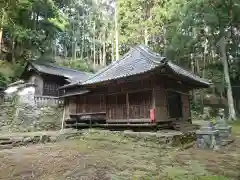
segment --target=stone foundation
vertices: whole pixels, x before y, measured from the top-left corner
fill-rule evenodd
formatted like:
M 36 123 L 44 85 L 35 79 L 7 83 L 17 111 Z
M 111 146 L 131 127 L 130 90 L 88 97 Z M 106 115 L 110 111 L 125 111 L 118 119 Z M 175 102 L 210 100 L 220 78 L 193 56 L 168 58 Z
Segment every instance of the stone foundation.
M 33 104 L 21 103 L 20 104 L 14 101 L 8 101 L 0 105 L 0 131 L 7 132 L 29 132 L 47 130 L 56 130 L 60 129 L 61 125 L 61 121 L 63 112 L 63 108 L 61 107 L 54 106 L 50 107 L 51 106 L 45 106 L 39 107 Z
M 8 135 L 0 136 L 0 150 L 5 149 L 10 149 L 15 147 L 31 145 L 31 144 L 35 144 L 53 142 L 60 141 L 73 138 L 79 137 L 82 133 L 83 132 L 75 130 L 71 129 L 68 129 L 70 130 L 58 131 L 42 132 L 38 132 L 18 133 L 12 133 Z
M 172 146 L 182 146 L 189 143 L 194 142 L 196 139 L 196 133 L 192 131 L 187 132 L 183 133 L 179 131 L 173 131 L 169 130 L 170 131 L 147 132 L 142 132 L 124 131 L 123 134 L 124 136 L 133 138 L 137 139 L 141 139 L 145 140 L 152 141 L 156 142 L 160 144 L 166 144 Z

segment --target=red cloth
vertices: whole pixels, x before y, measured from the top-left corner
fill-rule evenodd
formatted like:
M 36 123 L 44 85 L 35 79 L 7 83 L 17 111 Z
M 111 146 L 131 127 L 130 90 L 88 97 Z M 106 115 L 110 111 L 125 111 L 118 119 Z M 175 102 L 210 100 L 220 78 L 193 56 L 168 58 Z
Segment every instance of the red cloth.
M 155 122 L 156 118 L 155 120 L 155 109 L 151 109 L 150 112 L 150 119 L 153 121 L 151 122 Z

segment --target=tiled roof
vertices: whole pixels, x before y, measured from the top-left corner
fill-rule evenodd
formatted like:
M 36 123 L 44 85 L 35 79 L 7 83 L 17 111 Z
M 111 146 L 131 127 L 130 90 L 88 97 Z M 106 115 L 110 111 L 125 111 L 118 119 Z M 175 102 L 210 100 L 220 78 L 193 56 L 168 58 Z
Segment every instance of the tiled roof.
M 47 63 L 42 63 L 30 62 L 30 63 L 37 71 L 41 73 L 54 75 L 63 77 L 67 79 L 70 83 L 77 82 L 81 82 L 87 80 L 93 74 L 86 72 L 80 71 L 68 68 L 54 65 L 55 64 Z
M 174 62 L 167 61 L 165 57 L 162 57 L 158 54 L 154 52 L 147 47 L 142 45 L 141 45 L 132 49 L 123 57 L 120 60 L 116 61 L 98 72 L 90 78 L 81 84 L 84 85 L 97 83 L 114 79 L 118 79 L 120 78 L 129 76 L 143 73 L 154 69 L 157 67 L 163 66 L 167 66 L 178 75 L 184 76 L 203 85 L 209 86 L 207 85 L 211 84 L 208 81 L 201 78 L 173 63 Z
M 143 48 L 143 46 L 139 46 L 137 47 L 132 49 L 124 56 L 121 59 L 114 62 L 108 66 L 104 68 L 98 72 L 86 81 L 82 83 L 82 85 L 91 84 L 97 83 L 114 79 L 117 79 L 143 73 L 151 70 L 157 67 L 162 64 L 163 64 L 165 58 L 157 54 L 149 53 L 149 49 Z
M 106 81 L 118 79 L 130 76 L 144 73 L 155 69 L 158 67 L 164 66 L 169 68 L 170 69 L 179 76 L 184 77 L 188 80 L 194 81 L 196 83 L 202 86 L 208 87 L 210 84 L 208 81 L 201 78 L 173 63 L 174 62 L 167 61 L 167 59 L 149 49 L 148 47 L 142 45 L 132 48 L 132 49 L 120 59 L 114 62 L 106 67 L 102 69 L 85 81 L 83 82 L 73 83 L 69 85 L 65 86 L 66 87 L 77 85 L 86 85 L 104 82 Z

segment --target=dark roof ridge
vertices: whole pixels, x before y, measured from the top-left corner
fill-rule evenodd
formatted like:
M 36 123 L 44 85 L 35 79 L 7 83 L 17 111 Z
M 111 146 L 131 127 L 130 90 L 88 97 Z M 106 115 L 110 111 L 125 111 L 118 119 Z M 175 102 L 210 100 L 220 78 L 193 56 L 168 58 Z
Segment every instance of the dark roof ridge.
M 164 63 L 168 61 L 166 57 L 164 57 L 157 53 L 151 50 L 151 49 L 144 45 L 140 45 L 134 48 L 137 50 L 151 62 L 158 64 L 160 64 Z M 152 57 L 149 57 L 150 56 Z
M 142 50 L 151 56 L 157 58 L 162 58 L 161 54 L 158 53 L 153 51 L 152 49 L 145 45 L 140 45 L 135 47 Z
M 35 64 L 41 65 L 48 66 L 61 69 L 66 70 L 72 71 L 75 72 L 79 72 L 92 74 L 92 73 L 84 71 L 82 71 L 70 68 L 61 66 L 51 63 L 38 62 L 30 61 L 30 63 Z

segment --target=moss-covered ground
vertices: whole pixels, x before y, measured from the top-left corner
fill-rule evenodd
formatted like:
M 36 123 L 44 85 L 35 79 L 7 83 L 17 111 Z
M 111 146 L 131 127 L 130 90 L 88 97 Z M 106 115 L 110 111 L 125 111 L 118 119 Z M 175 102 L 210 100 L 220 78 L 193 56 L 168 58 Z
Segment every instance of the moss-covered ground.
M 79 138 L 60 142 L 46 144 L 32 145 L 27 147 L 23 147 L 0 151 L 0 179 L 5 180 L 16 180 L 20 179 L 29 180 L 63 180 L 67 179 L 80 180 L 126 180 L 191 180 L 215 180 L 240 179 L 240 138 L 235 131 L 236 137 L 235 142 L 217 152 L 205 150 L 199 150 L 193 147 L 189 149 L 180 149 L 176 147 L 168 147 L 148 141 L 138 140 L 127 138 L 117 133 L 107 134 L 101 131 L 87 133 Z

